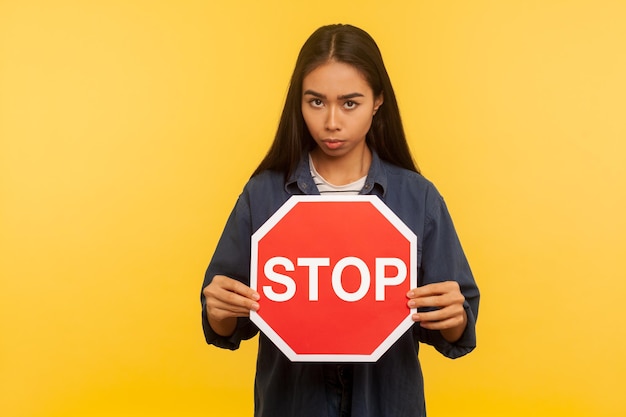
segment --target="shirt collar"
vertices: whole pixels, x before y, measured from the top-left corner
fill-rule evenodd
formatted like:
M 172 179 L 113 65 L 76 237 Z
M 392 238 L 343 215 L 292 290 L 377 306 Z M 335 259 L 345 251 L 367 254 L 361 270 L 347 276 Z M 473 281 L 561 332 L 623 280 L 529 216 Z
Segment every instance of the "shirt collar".
M 319 192 L 312 178 L 309 165 L 308 152 L 304 152 L 301 157 L 296 169 L 287 180 L 285 184 L 285 190 L 291 194 L 298 194 L 319 195 Z M 387 187 L 387 175 L 383 161 L 379 157 L 376 152 L 372 150 L 372 159 L 364 187 L 359 194 L 375 194 L 384 197 Z

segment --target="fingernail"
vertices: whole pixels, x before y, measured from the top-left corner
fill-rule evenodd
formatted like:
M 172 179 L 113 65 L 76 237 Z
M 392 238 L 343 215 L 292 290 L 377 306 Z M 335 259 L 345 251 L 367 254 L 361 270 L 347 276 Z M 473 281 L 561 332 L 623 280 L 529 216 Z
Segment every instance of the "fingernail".
M 260 299 L 260 295 L 258 293 L 254 293 L 253 292 L 252 297 L 254 300 L 258 300 Z
M 257 311 L 259 310 L 260 306 L 258 303 L 253 303 L 251 307 L 252 310 L 256 312 Z

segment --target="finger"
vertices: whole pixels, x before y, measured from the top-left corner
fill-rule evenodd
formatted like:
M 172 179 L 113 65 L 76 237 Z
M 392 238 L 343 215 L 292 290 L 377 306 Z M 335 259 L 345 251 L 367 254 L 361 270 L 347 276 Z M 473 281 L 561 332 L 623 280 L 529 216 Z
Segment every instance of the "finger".
M 223 288 L 219 288 L 214 291 L 210 290 L 206 296 L 207 306 L 211 308 L 215 308 L 233 312 L 238 314 L 247 313 L 251 310 L 256 312 L 260 307 L 257 301 L 243 296 L 235 292 Z
M 430 330 L 444 330 L 453 328 L 462 325 L 463 321 L 462 317 L 454 317 L 446 320 L 430 322 L 426 321 L 418 321 L 421 327 Z
M 425 325 L 422 327 L 431 326 L 436 326 L 436 328 L 447 328 L 445 327 L 438 327 L 442 325 L 447 326 L 448 324 L 459 325 L 464 319 L 464 307 L 457 305 L 453 305 L 445 308 L 423 312 L 419 312 L 412 315 L 413 320 Z
M 254 290 L 248 286 L 237 280 L 221 275 L 216 275 L 213 280 L 213 282 L 217 280 L 217 284 L 222 288 L 248 298 L 255 300 L 255 301 L 260 299 L 260 295 Z
M 206 307 L 209 318 L 220 321 L 229 318 L 246 317 L 250 317 L 250 311 L 257 311 L 259 307 L 258 305 L 246 298 L 237 296 L 243 300 L 243 304 L 239 304 L 227 301 L 225 301 L 215 297 L 208 297 Z M 254 304 L 248 305 L 244 304 L 247 302 Z
M 240 282 L 224 276 L 216 276 L 208 286 L 203 289 L 203 293 L 209 313 L 213 315 L 213 311 L 222 316 L 221 311 L 227 312 L 234 316 L 244 316 L 248 315 L 250 310 L 256 311 L 260 308 L 254 291 L 250 291 L 251 289 Z M 240 295 L 241 291 L 246 295 Z M 248 295 L 253 298 L 247 298 Z
M 227 318 L 238 317 L 249 317 L 251 311 L 246 309 L 240 308 L 232 308 L 226 305 L 221 307 L 213 306 L 215 307 L 207 306 L 207 311 L 209 316 L 217 320 L 222 320 Z
M 227 304 L 239 309 L 243 308 L 248 311 L 256 311 L 259 309 L 259 305 L 257 301 L 253 299 L 243 296 L 238 293 L 230 291 L 226 291 L 223 295 L 222 301 Z
M 428 284 L 412 289 L 407 293 L 407 298 L 418 298 L 427 296 L 440 295 L 450 292 L 460 292 L 459 284 L 455 281 L 444 281 L 440 282 Z
M 409 308 L 435 308 L 433 309 L 443 308 L 454 305 L 458 305 L 462 306 L 466 298 L 460 293 L 445 293 L 447 294 L 432 296 L 425 296 L 417 298 L 413 298 L 408 301 L 407 304 Z
M 260 297 L 258 293 L 242 283 L 228 277 L 218 275 L 214 277 L 211 283 L 203 289 L 203 294 L 206 300 L 217 299 L 229 304 L 233 304 L 238 305 L 247 304 L 248 308 L 256 306 L 255 302 L 259 300 Z
M 259 309 L 258 303 L 241 296 L 232 297 L 233 293 L 228 293 L 222 298 L 213 297 L 213 298 L 207 300 L 207 308 L 212 309 L 228 311 L 238 315 L 248 314 L 250 310 L 255 311 Z

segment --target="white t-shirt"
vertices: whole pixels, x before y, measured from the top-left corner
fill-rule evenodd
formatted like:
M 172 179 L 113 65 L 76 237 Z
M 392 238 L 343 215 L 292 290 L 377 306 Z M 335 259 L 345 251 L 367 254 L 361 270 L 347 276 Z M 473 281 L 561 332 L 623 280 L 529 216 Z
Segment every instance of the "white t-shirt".
M 322 177 L 315 168 L 311 157 L 309 153 L 309 161 L 310 171 L 314 181 L 321 195 L 329 194 L 358 195 L 364 185 L 367 177 L 365 176 L 351 183 L 339 186 L 331 184 Z

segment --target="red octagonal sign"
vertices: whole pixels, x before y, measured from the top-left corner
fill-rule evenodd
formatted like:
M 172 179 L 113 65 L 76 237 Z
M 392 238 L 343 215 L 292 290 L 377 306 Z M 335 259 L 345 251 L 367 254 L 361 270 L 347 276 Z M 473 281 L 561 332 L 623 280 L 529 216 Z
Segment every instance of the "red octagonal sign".
M 376 196 L 293 196 L 252 236 L 251 270 L 251 286 L 261 295 L 259 312 L 251 312 L 251 320 L 293 361 L 375 362 L 413 323 L 411 315 L 414 311 L 407 307 L 406 293 L 417 286 L 417 246 L 415 234 Z

